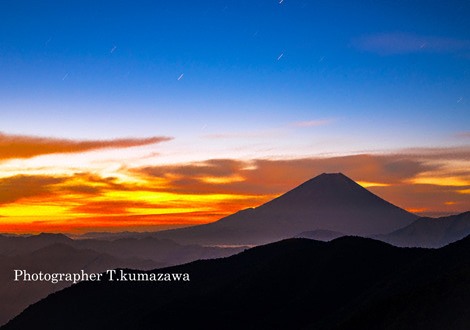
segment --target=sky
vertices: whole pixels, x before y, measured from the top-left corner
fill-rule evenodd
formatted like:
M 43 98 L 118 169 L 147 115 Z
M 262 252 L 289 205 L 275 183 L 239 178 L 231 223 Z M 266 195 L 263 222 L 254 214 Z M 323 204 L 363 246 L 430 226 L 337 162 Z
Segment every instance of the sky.
M 211 222 L 245 207 L 256 207 L 322 172 L 342 172 L 394 204 L 421 215 L 446 215 L 470 210 L 470 1 L 306 1 L 284 0 L 242 1 L 46 1 L 4 0 L 0 2 L 0 232 L 64 232 L 154 230 Z

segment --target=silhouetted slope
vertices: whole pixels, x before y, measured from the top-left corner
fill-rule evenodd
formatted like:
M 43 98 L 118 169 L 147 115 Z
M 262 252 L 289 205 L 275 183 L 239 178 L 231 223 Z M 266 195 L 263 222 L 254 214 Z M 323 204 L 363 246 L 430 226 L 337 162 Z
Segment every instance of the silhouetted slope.
M 192 242 L 204 244 L 259 244 L 292 237 L 302 232 L 320 229 L 341 232 L 348 235 L 359 235 L 363 236 L 387 233 L 406 226 L 418 217 L 389 203 L 370 192 L 339 172 L 340 174 L 322 174 L 302 184 L 296 188 L 273 200 L 256 208 L 244 210 L 210 224 L 155 233 L 155 237 L 168 238 L 182 242 Z
M 251 249 L 230 258 L 195 262 L 162 270 L 159 272 L 190 273 L 191 282 L 108 282 L 82 283 L 52 295 L 29 308 L 7 325 L 4 329 L 166 329 L 186 327 L 212 329 L 446 329 L 468 329 L 470 298 L 470 238 L 438 250 L 397 248 L 381 242 L 357 237 L 343 237 L 327 243 L 301 239 L 293 239 Z
M 421 218 L 409 225 L 403 228 L 386 235 L 381 235 L 375 237 L 378 239 L 396 246 L 409 247 L 423 247 L 436 248 L 441 247 L 470 235 L 470 212 L 461 213 L 461 214 L 438 218 Z
M 352 315 L 339 329 L 378 329 L 401 330 L 428 329 L 432 330 L 449 329 L 457 330 L 469 329 L 470 321 L 470 236 L 462 240 L 437 250 L 428 250 L 427 254 L 416 260 L 414 264 L 409 267 L 402 269 L 392 278 L 381 286 L 374 294 L 355 306 Z
M 30 272 L 39 271 L 47 271 L 51 272 L 88 270 L 99 271 L 121 267 L 131 267 L 137 269 L 148 269 L 178 264 L 200 259 L 206 259 L 231 255 L 242 250 L 241 248 L 227 248 L 205 247 L 194 245 L 181 245 L 169 240 L 161 240 L 149 237 L 137 239 L 133 238 L 119 239 L 113 241 L 88 239 L 84 240 L 73 240 L 64 235 L 56 234 L 42 234 L 31 236 L 6 236 L 0 235 L 0 298 L 0 326 L 19 313 L 26 307 L 51 293 L 64 287 L 67 283 L 55 284 L 38 282 L 22 283 L 12 283 L 14 269 L 24 269 Z
M 109 255 L 86 249 L 78 250 L 68 245 L 57 243 L 39 249 L 31 252 L 13 256 L 0 256 L 0 325 L 5 323 L 10 319 L 17 315 L 29 305 L 36 302 L 51 293 L 70 285 L 67 281 L 55 284 L 48 282 L 17 282 L 13 281 L 15 269 L 26 270 L 30 273 L 39 272 L 39 271 L 52 273 L 63 272 L 77 272 L 82 269 L 88 272 L 101 272 L 107 269 L 122 267 L 130 267 L 140 269 L 150 269 L 163 265 L 154 261 L 135 258 L 131 259 L 114 257 Z

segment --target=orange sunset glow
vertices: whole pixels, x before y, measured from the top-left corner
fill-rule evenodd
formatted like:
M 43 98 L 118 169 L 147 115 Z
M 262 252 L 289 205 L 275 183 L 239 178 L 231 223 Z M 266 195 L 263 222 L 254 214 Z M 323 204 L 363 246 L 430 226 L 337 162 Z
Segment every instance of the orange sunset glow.
M 469 154 L 465 148 L 452 150 L 450 155 L 438 150 L 399 151 L 387 154 L 367 154 L 289 159 L 213 159 L 191 162 L 161 162 L 159 156 L 139 158 L 139 153 L 147 154 L 169 139 L 158 138 L 99 141 L 70 141 L 33 137 L 0 135 L 0 231 L 13 233 L 63 232 L 78 233 L 90 231 L 158 230 L 212 222 L 242 209 L 259 206 L 322 172 L 343 172 L 381 197 L 412 212 L 427 215 L 449 214 L 469 209 L 468 191 L 470 187 L 470 176 L 465 158 Z

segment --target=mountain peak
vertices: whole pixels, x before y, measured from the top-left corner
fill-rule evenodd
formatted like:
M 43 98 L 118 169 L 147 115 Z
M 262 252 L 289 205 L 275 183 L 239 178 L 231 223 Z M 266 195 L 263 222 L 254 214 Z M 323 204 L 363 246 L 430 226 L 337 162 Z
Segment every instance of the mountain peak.
M 284 194 L 258 207 L 238 212 L 213 223 L 190 228 L 178 229 L 167 232 L 161 232 L 155 235 L 161 238 L 169 238 L 177 241 L 206 244 L 257 244 L 276 241 L 280 239 L 292 237 L 303 232 L 322 230 L 344 233 L 346 235 L 371 235 L 388 233 L 408 225 L 418 217 L 384 200 L 361 186 L 342 173 L 323 173 L 305 182 Z
M 349 183 L 355 183 L 354 181 L 344 174 L 340 172 L 336 173 L 323 173 L 305 182 L 306 183 L 310 182 L 314 182 L 318 183 L 321 182 L 330 184 Z
M 325 172 L 321 174 L 315 177 L 315 178 L 328 177 L 341 177 L 349 179 L 348 177 L 341 172 L 331 173 L 329 173 Z
M 338 173 L 323 173 L 307 181 L 307 182 L 312 181 L 319 181 L 332 183 L 336 182 L 351 183 L 357 184 L 356 182 L 341 172 L 336 172 Z
M 340 232 L 350 235 L 368 235 L 381 232 L 386 233 L 405 226 L 414 221 L 417 217 L 384 200 L 366 189 L 342 173 L 323 173 L 311 179 L 273 200 L 257 208 L 260 217 L 265 219 L 264 224 L 268 226 L 277 222 L 277 224 L 286 222 L 284 230 L 297 227 L 304 229 L 308 227 L 308 231 L 321 229 Z
M 336 205 L 340 206 L 351 205 L 374 205 L 374 202 L 387 203 L 383 200 L 358 184 L 354 181 L 342 173 L 323 173 L 307 181 L 283 195 L 264 205 L 273 205 L 280 202 L 287 203 L 292 207 L 302 204 L 318 204 L 318 208 L 327 205 Z M 287 204 L 280 207 L 287 207 Z

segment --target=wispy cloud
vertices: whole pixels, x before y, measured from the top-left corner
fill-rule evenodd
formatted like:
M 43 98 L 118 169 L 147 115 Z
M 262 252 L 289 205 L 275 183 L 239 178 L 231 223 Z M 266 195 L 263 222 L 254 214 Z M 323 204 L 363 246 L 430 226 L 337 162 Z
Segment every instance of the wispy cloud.
M 397 149 L 396 154 L 400 154 L 406 157 L 418 158 L 444 162 L 451 161 L 466 160 L 470 159 L 470 145 L 465 146 L 456 147 L 434 148 L 409 148 L 398 150 Z
M 258 139 L 269 138 L 275 136 L 280 136 L 278 135 L 283 133 L 282 132 L 275 130 L 268 130 L 264 131 L 241 132 L 233 132 L 219 133 L 207 134 L 202 136 L 203 138 L 212 139 Z
M 126 148 L 153 144 L 171 140 L 169 137 L 130 138 L 105 140 L 76 140 L 20 135 L 5 134 L 0 132 L 0 160 L 16 158 L 28 158 L 40 155 L 60 153 L 75 153 L 108 148 Z
M 378 53 L 383 55 L 404 54 L 409 53 L 426 52 L 453 53 L 463 51 L 465 52 L 470 50 L 470 40 L 450 38 L 430 36 L 423 36 L 406 33 L 381 33 L 383 34 L 378 34 L 357 38 L 352 41 L 353 46 L 361 50 Z
M 284 124 L 280 126 L 276 129 L 255 131 L 235 132 L 223 132 L 219 133 L 207 134 L 202 137 L 212 139 L 263 139 L 277 137 L 288 134 L 289 130 L 293 127 L 307 128 L 310 127 L 317 127 L 330 125 L 336 121 L 336 119 L 318 119 L 316 120 L 310 120 L 300 121 Z
M 330 124 L 334 122 L 336 120 L 332 119 L 322 119 L 321 120 L 317 120 L 303 121 L 295 122 L 291 125 L 293 126 L 298 127 L 312 127 L 325 126 Z
M 464 139 L 470 139 L 470 131 L 465 131 L 467 132 L 459 132 L 455 134 L 456 136 L 456 137 Z

